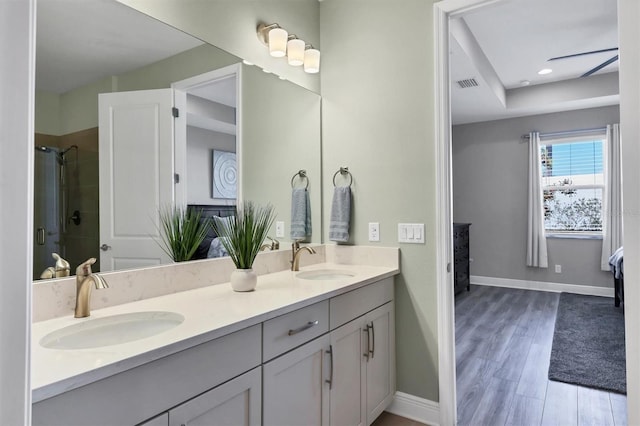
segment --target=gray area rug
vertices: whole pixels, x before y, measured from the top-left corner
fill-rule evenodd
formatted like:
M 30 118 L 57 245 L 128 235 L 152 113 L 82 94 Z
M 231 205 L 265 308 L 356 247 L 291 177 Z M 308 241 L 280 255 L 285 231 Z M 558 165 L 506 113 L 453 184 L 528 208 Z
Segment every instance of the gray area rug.
M 626 394 L 626 386 L 624 316 L 622 308 L 616 308 L 612 298 L 561 293 L 557 312 L 548 379 L 620 393 Z

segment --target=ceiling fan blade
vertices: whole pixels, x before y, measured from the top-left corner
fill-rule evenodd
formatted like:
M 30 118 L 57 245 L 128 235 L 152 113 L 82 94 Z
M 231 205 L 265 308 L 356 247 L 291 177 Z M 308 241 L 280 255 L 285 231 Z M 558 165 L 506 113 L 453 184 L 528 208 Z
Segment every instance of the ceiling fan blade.
M 579 53 L 563 56 L 556 57 L 548 59 L 548 61 L 550 61 L 569 58 L 587 55 L 606 52 L 618 50 L 618 47 L 614 47 L 616 48 L 611 48 L 591 51 Z
M 579 77 L 585 77 L 589 76 L 603 68 L 619 59 L 619 55 L 615 55 L 615 56 L 595 67 L 588 71 Z

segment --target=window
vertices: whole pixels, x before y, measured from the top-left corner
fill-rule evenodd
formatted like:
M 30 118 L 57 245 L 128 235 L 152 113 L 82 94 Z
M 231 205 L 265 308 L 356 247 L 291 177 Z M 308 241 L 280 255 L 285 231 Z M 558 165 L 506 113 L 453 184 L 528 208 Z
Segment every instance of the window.
M 579 234 L 590 233 L 600 234 L 602 230 L 602 206 L 604 187 L 603 160 L 606 135 L 578 137 L 541 141 L 541 173 L 545 222 L 545 230 L 549 233 L 575 233 Z

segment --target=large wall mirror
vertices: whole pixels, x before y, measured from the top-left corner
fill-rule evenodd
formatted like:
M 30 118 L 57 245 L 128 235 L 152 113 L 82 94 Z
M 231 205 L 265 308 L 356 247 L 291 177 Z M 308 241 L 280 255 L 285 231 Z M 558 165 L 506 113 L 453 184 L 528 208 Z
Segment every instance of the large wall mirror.
M 187 176 L 176 183 L 173 170 L 170 175 L 174 201 L 213 206 L 234 206 L 236 199 L 216 186 L 214 163 L 224 155 L 238 153 L 242 198 L 264 204 L 273 203 L 279 221 L 285 221 L 285 241 L 289 240 L 292 177 L 301 169 L 306 169 L 311 200 L 313 232 L 309 242 L 321 242 L 320 96 L 252 66 L 242 65 L 239 58 L 113 0 L 39 0 L 37 17 L 35 146 L 34 279 L 38 279 L 43 271 L 55 264 L 52 253 L 57 253 L 70 263 L 72 275 L 76 266 L 90 257 L 100 258 L 100 247 L 106 244 L 100 237 L 101 207 L 113 200 L 102 200 L 100 177 L 108 164 L 113 164 L 114 179 L 125 189 L 127 182 L 138 182 L 135 160 L 122 167 L 101 157 L 101 141 L 98 94 L 130 93 L 171 88 L 172 84 L 229 67 L 238 69 L 237 80 L 222 78 L 209 89 L 185 93 L 189 102 L 188 111 L 180 112 L 180 119 L 188 118 L 186 130 L 187 152 L 173 151 L 172 162 L 182 162 Z M 132 261 L 104 265 L 96 264 L 93 269 L 102 271 L 142 266 Z M 139 216 L 149 216 L 144 233 L 151 235 L 157 232 L 154 212 L 137 211 Z M 133 142 L 123 156 L 146 155 L 146 150 Z M 213 110 L 214 119 L 206 114 L 193 114 L 194 110 Z M 129 195 L 133 201 L 144 195 L 139 188 Z M 145 179 L 156 178 L 154 173 L 143 174 Z

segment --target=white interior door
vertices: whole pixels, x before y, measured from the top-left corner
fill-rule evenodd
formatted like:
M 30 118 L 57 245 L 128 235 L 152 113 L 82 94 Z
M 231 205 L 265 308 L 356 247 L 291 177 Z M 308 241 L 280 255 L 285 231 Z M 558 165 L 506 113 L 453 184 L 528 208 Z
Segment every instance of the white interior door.
M 153 90 L 99 94 L 99 150 L 100 166 L 99 175 L 100 213 L 101 271 L 106 271 L 148 266 L 172 262 L 159 245 L 159 208 L 174 203 L 174 156 L 173 149 L 174 127 L 172 111 L 173 98 L 172 89 Z

